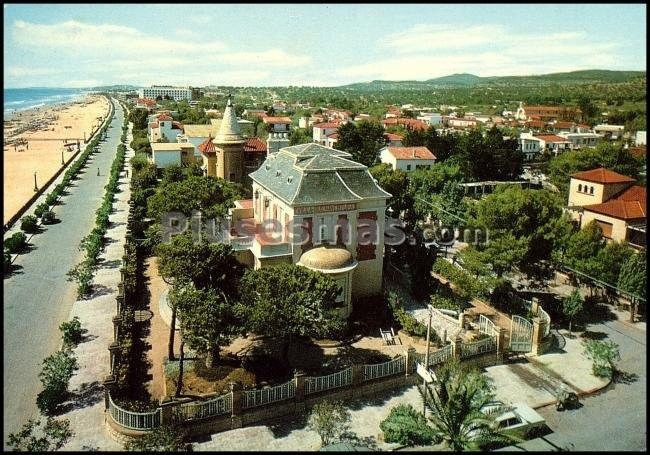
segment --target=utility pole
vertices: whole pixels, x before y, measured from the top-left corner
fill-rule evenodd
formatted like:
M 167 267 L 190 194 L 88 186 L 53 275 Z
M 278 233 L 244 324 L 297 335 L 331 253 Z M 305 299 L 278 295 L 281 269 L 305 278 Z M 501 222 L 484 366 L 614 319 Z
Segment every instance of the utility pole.
M 430 309 L 428 309 L 429 315 L 428 323 L 427 327 L 426 346 L 426 350 L 424 366 L 428 372 L 428 364 L 430 349 L 430 334 L 432 319 L 432 314 Z M 423 378 L 423 392 L 424 396 L 423 411 L 423 415 L 426 416 L 426 407 L 427 389 L 427 385 L 426 380 L 427 379 Z
M 36 173 L 38 172 L 34 171 L 34 191 L 36 192 L 38 191 L 36 175 Z

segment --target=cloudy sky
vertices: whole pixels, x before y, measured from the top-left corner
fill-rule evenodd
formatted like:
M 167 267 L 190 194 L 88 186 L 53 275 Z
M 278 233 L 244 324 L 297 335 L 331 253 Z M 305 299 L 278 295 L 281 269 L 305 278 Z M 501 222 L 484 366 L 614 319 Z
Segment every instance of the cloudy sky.
M 238 85 L 242 86 L 303 85 L 330 86 L 377 79 L 392 80 L 421 80 L 462 72 L 485 76 L 538 74 L 585 69 L 646 70 L 646 4 L 505 5 L 315 5 L 311 4 L 181 5 L 46 5 L 4 4 L 4 87 L 84 87 L 108 84 Z

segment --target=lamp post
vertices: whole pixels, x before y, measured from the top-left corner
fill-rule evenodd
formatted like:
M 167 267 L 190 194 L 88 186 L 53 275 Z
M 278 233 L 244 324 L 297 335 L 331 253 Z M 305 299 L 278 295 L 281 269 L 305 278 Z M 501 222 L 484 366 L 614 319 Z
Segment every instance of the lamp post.
M 61 163 L 62 165 L 66 164 L 64 162 L 64 151 L 62 148 L 61 153 Z
M 36 192 L 38 191 L 36 175 L 37 171 L 34 171 L 34 191 Z

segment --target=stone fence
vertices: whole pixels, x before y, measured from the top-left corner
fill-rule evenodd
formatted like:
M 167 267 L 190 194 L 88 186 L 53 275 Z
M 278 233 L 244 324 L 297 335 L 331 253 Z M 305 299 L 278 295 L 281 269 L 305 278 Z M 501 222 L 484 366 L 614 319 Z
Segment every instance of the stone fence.
M 184 426 L 191 437 L 207 435 L 302 413 L 324 399 L 333 400 L 348 400 L 364 397 L 375 397 L 380 392 L 418 383 L 420 379 L 416 372 L 417 363 L 424 363 L 424 356 L 410 346 L 404 353 L 385 363 L 353 365 L 343 370 L 328 375 L 311 377 L 299 372 L 285 384 L 244 391 L 238 383 L 230 383 L 230 392 L 223 394 L 212 394 L 204 396 L 199 400 L 195 398 L 164 399 L 156 410 L 148 412 L 133 412 L 122 409 L 114 403 L 107 387 L 106 396 L 107 423 L 113 435 L 140 436 L 158 426 L 174 423 Z M 472 343 L 465 343 L 458 337 L 441 349 L 430 353 L 428 361 L 428 367 L 439 365 L 451 358 L 480 367 L 484 367 L 500 363 L 505 349 L 502 331 Z

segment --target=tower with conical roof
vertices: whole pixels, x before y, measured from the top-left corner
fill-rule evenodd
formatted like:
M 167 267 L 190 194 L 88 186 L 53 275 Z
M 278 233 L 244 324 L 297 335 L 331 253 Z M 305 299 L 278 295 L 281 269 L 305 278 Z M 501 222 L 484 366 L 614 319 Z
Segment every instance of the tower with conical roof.
M 227 103 L 220 126 L 219 130 L 213 141 L 217 149 L 216 154 L 217 161 L 216 165 L 216 175 L 230 181 L 243 183 L 244 171 L 244 145 L 246 141 L 242 136 L 232 103 L 230 94 Z

